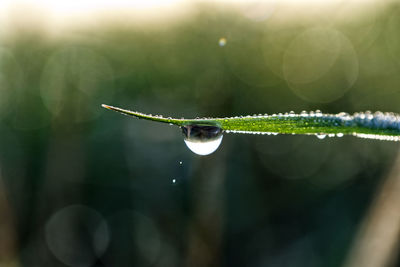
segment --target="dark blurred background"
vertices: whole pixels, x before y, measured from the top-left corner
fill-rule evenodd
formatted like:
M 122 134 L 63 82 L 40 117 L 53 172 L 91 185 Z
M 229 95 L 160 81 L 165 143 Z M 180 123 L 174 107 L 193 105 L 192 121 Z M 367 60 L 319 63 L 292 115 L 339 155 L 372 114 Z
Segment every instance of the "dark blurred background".
M 179 129 L 171 126 L 129 118 L 101 108 L 102 103 L 143 112 L 178 117 L 231 116 L 321 109 L 324 113 L 353 112 L 366 110 L 400 112 L 400 4 L 384 1 L 330 1 L 176 2 L 169 6 L 159 0 L 144 8 L 136 0 L 132 6 L 113 9 L 112 1 L 105 1 L 69 4 L 64 1 L 43 1 L 4 1 L 0 11 L 0 267 L 74 266 L 247 266 L 251 267 L 320 266 L 398 266 L 400 192 L 397 156 L 399 143 L 359 139 L 352 137 L 318 139 L 313 136 L 261 136 L 225 134 L 221 147 L 211 156 L 198 156 L 187 149 Z

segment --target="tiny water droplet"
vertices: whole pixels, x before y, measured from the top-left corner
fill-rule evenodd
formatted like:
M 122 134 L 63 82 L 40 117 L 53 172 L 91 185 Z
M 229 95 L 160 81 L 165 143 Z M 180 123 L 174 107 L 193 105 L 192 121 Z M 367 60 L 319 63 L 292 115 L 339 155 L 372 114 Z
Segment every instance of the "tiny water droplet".
M 181 127 L 184 136 L 184 140 L 189 149 L 193 152 L 199 155 L 207 155 L 212 153 L 218 148 L 221 143 L 223 137 L 223 133 L 222 129 L 216 126 L 206 125 L 189 125 Z
M 316 138 L 323 139 L 326 137 L 326 134 L 317 134 L 316 136 L 318 137 Z
M 350 116 L 348 113 L 344 112 L 340 112 L 339 114 L 336 114 L 340 117 L 345 117 L 346 118 Z
M 223 37 L 219 39 L 218 43 L 220 47 L 222 47 L 226 45 L 227 41 L 228 40 L 224 37 Z
M 344 136 L 344 134 L 342 133 L 337 133 L 336 136 L 339 137 L 339 138 Z
M 179 165 L 182 165 L 184 163 L 181 161 L 179 161 Z
M 172 183 L 175 184 L 176 184 L 177 180 L 176 179 L 172 179 Z

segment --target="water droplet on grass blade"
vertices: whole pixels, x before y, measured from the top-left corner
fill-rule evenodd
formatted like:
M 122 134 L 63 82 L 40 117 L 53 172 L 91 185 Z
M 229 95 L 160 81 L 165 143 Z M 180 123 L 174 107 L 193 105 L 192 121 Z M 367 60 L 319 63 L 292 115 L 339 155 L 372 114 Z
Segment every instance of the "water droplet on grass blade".
M 223 133 L 222 129 L 216 126 L 206 125 L 188 125 L 182 127 L 182 132 L 184 136 L 184 140 L 189 149 L 193 152 L 199 155 L 207 155 L 212 153 L 218 148 L 221 143 L 223 135 L 221 134 Z

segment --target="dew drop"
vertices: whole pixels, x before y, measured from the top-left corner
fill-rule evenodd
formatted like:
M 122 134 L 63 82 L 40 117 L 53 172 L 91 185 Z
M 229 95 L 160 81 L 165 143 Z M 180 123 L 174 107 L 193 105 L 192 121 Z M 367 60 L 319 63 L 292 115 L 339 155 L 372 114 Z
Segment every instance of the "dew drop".
M 207 155 L 213 153 L 218 148 L 221 143 L 223 137 L 223 133 L 222 129 L 216 126 L 206 125 L 189 125 L 181 127 L 184 136 L 184 140 L 189 149 L 193 152 L 199 155 Z
M 323 139 L 326 137 L 326 134 L 317 134 L 316 136 L 318 137 L 316 138 Z
M 336 136 L 340 138 L 341 136 L 342 138 L 344 134 L 342 133 L 337 133 Z

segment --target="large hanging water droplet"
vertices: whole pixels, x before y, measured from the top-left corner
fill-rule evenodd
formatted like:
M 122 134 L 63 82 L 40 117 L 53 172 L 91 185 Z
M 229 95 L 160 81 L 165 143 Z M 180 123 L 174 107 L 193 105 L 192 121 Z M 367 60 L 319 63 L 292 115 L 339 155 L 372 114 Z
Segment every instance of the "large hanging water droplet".
M 195 153 L 199 155 L 207 155 L 212 153 L 218 148 L 221 143 L 223 135 L 221 134 L 223 133 L 222 129 L 216 126 L 206 125 L 188 125 L 182 127 L 182 132 L 184 136 L 184 140 L 189 149 Z

